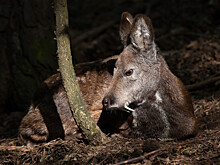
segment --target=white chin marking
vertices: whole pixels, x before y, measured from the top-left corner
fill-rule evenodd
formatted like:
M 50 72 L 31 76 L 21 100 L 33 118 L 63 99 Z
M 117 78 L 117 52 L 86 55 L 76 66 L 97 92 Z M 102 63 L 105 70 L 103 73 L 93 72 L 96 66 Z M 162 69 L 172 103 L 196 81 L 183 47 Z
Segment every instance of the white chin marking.
M 166 126 L 165 127 L 164 132 L 162 136 L 162 137 L 166 138 L 169 137 L 170 125 L 169 121 L 168 120 L 167 116 L 164 110 L 160 107 L 159 106 L 159 111 L 161 115 L 162 119 Z
M 145 99 L 141 101 L 143 102 L 136 104 L 139 106 L 145 103 L 147 101 L 145 100 Z
M 156 102 L 161 103 L 162 103 L 162 99 L 160 93 L 157 91 L 155 95 L 156 99 Z
M 153 42 L 153 49 L 155 60 L 156 61 L 157 60 L 157 56 L 156 45 L 154 41 Z

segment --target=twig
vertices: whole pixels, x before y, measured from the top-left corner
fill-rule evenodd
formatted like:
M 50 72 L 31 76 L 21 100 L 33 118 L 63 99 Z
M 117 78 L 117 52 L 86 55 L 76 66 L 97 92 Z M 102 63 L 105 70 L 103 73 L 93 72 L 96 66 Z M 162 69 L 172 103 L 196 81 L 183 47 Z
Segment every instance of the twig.
M 24 152 L 29 151 L 33 148 L 30 147 L 22 146 L 0 146 L 0 151 L 23 151 Z
M 98 27 L 96 27 L 93 29 L 87 32 L 85 32 L 81 35 L 77 36 L 71 40 L 71 45 L 74 46 L 78 45 L 81 41 L 85 40 L 85 39 L 93 37 L 102 32 L 113 25 L 117 22 L 119 21 L 119 17 L 116 18 L 118 19 L 114 19 Z M 146 6 L 144 5 L 133 5 L 132 7 L 127 10 L 132 13 L 140 12 L 144 12 L 146 10 Z M 74 37 L 71 32 L 70 30 L 70 36 L 73 37 Z
M 190 85 L 188 85 L 186 86 L 188 90 L 194 90 L 200 88 L 209 84 L 211 84 L 215 82 L 220 80 L 220 76 L 216 76 L 218 77 L 212 77 L 206 80 L 202 81 L 201 82 Z
M 151 152 L 145 154 L 138 157 L 134 158 L 124 161 L 114 164 L 116 165 L 121 165 L 133 162 L 143 160 L 148 156 L 149 156 L 158 152 L 161 151 L 168 150 L 165 148 L 162 148 L 155 150 Z
M 84 33 L 83 34 L 78 36 L 74 38 L 72 37 L 74 36 L 70 36 L 73 38 L 71 42 L 72 46 L 74 46 L 78 44 L 82 41 L 88 38 L 90 38 L 100 33 L 114 24 L 117 20 L 114 20 L 110 21 L 104 24 L 89 31 Z
M 191 144 L 197 142 L 199 142 L 207 140 L 208 139 L 194 139 L 196 140 L 181 143 L 173 144 L 173 146 L 166 148 L 161 148 L 147 153 L 138 157 L 137 157 L 123 161 L 115 164 L 116 165 L 121 165 L 134 162 L 140 161 L 146 159 L 146 157 L 154 154 L 161 151 L 166 151 L 164 150 L 170 151 L 170 150 L 178 148 L 183 145 Z

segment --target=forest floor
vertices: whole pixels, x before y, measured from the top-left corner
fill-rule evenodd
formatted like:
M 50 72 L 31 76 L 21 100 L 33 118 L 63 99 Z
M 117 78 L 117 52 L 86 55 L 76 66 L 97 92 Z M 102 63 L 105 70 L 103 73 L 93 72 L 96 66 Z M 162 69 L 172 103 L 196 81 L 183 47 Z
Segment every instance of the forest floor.
M 188 24 L 184 24 L 185 30 L 181 28 L 177 28 L 172 31 L 172 27 L 167 25 L 166 28 L 171 30 L 168 34 L 165 28 L 166 35 L 163 30 L 159 29 L 159 25 L 164 21 L 158 19 L 158 23 L 154 21 L 156 26 L 155 30 L 156 36 L 156 41 L 161 49 L 166 60 L 172 72 L 176 75 L 187 85 L 196 84 L 190 92 L 192 98 L 196 116 L 198 120 L 199 131 L 197 136 L 183 141 L 176 141 L 164 142 L 153 139 L 144 140 L 123 138 L 119 136 L 112 137 L 105 145 L 97 146 L 91 146 L 78 139 L 74 139 L 67 141 L 61 139 L 57 139 L 45 144 L 39 145 L 32 148 L 24 146 L 19 146 L 16 133 L 20 122 L 26 112 L 13 112 L 9 114 L 0 115 L 0 132 L 2 133 L 0 137 L 0 164 L 129 164 L 191 164 L 220 164 L 220 77 L 220 39 L 219 35 L 208 33 L 204 35 L 203 30 L 196 27 L 197 23 L 193 28 Z M 108 52 L 106 56 L 110 54 L 114 55 L 111 50 L 115 46 L 115 52 L 121 49 L 119 41 L 116 36 L 118 36 L 118 26 L 114 24 L 105 29 L 106 33 L 98 33 L 89 40 L 84 41 L 82 44 L 76 45 L 73 51 L 79 56 L 84 58 L 87 53 L 89 56 L 88 61 L 96 57 L 104 52 Z M 186 28 L 199 31 L 193 32 L 185 33 Z M 151 17 L 157 20 L 157 14 L 151 14 Z M 178 22 L 180 18 L 174 19 L 170 22 Z M 187 19 L 196 19 L 191 17 L 186 15 Z M 158 15 L 163 15 L 160 9 Z M 203 84 L 198 84 L 202 82 L 206 82 Z M 203 23 L 201 26 L 205 26 Z
M 110 139 L 107 144 L 100 146 L 91 146 L 78 139 L 74 139 L 67 141 L 57 139 L 48 143 L 31 148 L 24 146 L 19 146 L 18 143 L 17 138 L 2 138 L 0 141 L 0 164 L 21 164 L 25 163 L 30 164 L 49 164 L 53 163 L 58 164 L 125 164 L 129 163 L 146 164 L 218 164 L 220 161 L 220 87 L 219 89 L 220 79 L 216 81 L 210 82 L 206 85 L 198 86 L 198 89 L 191 90 L 191 94 L 195 110 L 195 114 L 198 120 L 199 128 L 199 132 L 196 137 L 181 141 L 162 142 L 154 139 L 143 140 L 137 139 L 129 139 L 116 136 Z M 176 51 L 171 51 L 164 54 L 171 70 L 180 77 L 187 84 L 205 81 L 214 77 L 219 77 L 220 73 L 220 46 L 216 43 L 220 43 L 220 38 L 215 36 L 204 38 L 192 42 L 183 49 Z M 8 116 L 8 120 L 13 121 L 16 115 Z M 10 131 L 11 127 L 7 129 Z

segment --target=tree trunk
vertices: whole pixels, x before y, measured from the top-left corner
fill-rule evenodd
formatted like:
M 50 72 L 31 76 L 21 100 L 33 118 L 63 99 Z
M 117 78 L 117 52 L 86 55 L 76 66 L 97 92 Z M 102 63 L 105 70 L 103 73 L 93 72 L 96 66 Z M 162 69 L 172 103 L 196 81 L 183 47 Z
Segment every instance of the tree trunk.
M 55 4 L 56 26 L 56 35 L 58 51 L 58 62 L 63 82 L 64 87 L 66 91 L 68 100 L 70 105 L 70 107 L 73 113 L 73 116 L 76 122 L 78 127 L 81 129 L 83 134 L 88 141 L 92 144 L 97 145 L 106 141 L 106 136 L 101 131 L 97 125 L 93 120 L 89 114 L 85 106 L 85 104 L 78 84 L 76 80 L 76 77 L 72 62 L 72 59 L 70 47 L 70 41 L 68 33 L 69 23 L 68 24 L 68 19 L 67 0 L 54 0 Z

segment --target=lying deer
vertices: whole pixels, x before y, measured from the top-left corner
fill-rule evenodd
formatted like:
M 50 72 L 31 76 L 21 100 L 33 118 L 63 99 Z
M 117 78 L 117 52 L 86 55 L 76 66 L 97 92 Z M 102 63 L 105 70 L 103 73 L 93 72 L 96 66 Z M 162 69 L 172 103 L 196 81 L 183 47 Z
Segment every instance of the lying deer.
M 120 30 L 120 35 L 124 48 L 116 62 L 112 81 L 108 90 L 105 95 L 103 102 L 104 109 L 98 123 L 100 127 L 104 132 L 108 133 L 114 130 L 113 132 L 120 132 L 126 136 L 133 137 L 171 139 L 183 139 L 197 134 L 197 121 L 194 115 L 194 110 L 190 96 L 182 82 L 177 77 L 172 74 L 160 53 L 159 49 L 155 43 L 153 28 L 151 21 L 147 16 L 140 14 L 133 19 L 129 13 L 125 12 L 122 15 Z M 118 111 L 125 111 L 124 113 L 120 112 L 120 115 Z
M 149 18 L 143 15 L 138 15 L 133 19 L 129 13 L 125 12 L 122 16 L 120 28 L 120 34 L 124 48 L 115 65 L 114 74 L 112 78 L 112 71 L 117 57 L 115 57 L 87 65 L 81 65 L 76 67 L 77 77 L 88 111 L 101 128 L 106 133 L 120 133 L 125 136 L 146 138 L 150 137 L 161 138 L 171 138 L 180 139 L 195 135 L 197 132 L 197 123 L 194 114 L 190 96 L 181 81 L 172 74 L 163 58 L 160 54 L 159 50 L 154 41 L 153 27 Z M 79 133 L 73 118 L 61 80 L 60 74 L 55 74 L 46 80 L 36 94 L 29 109 L 29 111 L 22 121 L 19 130 L 19 138 L 21 143 L 31 146 L 34 144 L 45 142 L 59 137 L 65 139 L 71 138 Z M 128 44 L 130 38 L 131 43 Z
M 36 92 L 31 104 L 28 112 L 24 118 L 23 118 L 19 128 L 19 140 L 21 144 L 25 145 L 32 146 L 36 144 L 47 142 L 56 138 L 69 139 L 74 137 L 78 137 L 81 135 L 76 125 L 71 112 L 63 85 L 60 73 L 56 73 L 58 74 L 53 75 L 44 81 L 41 87 Z M 87 108 L 92 118 L 97 122 L 102 111 L 102 101 L 105 92 L 109 86 L 111 81 L 114 66 L 117 56 L 113 56 L 104 60 L 101 60 L 93 62 L 77 65 L 75 67 L 78 82 Z

